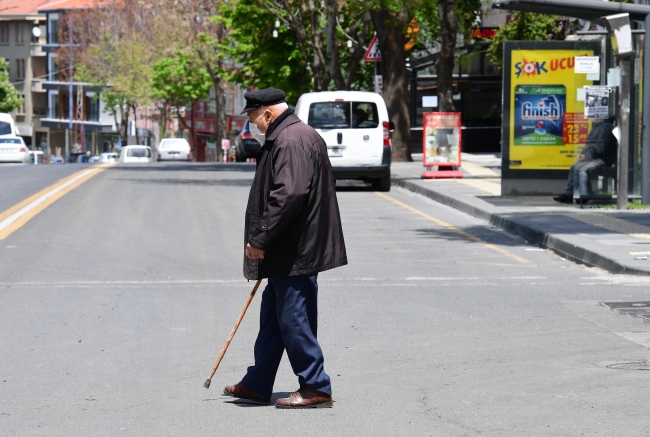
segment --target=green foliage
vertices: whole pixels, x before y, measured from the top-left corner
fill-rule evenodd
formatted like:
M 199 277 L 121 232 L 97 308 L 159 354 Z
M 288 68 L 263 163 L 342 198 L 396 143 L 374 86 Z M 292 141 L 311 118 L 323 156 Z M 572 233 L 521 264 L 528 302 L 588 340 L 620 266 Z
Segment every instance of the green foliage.
M 102 34 L 99 43 L 89 46 L 83 61 L 78 62 L 75 68 L 75 80 L 88 83 L 102 88 L 102 97 L 105 103 L 105 111 L 113 117 L 119 116 L 125 124 L 129 115 L 121 108 L 133 108 L 151 103 L 153 99 L 152 78 L 153 55 L 149 46 L 141 42 L 141 35 L 134 32 L 123 36 L 117 41 L 111 31 L 107 30 Z
M 421 50 L 438 43 L 440 39 L 440 20 L 437 1 L 429 0 L 370 0 L 365 2 L 368 8 L 374 10 L 385 8 L 394 14 L 404 8 L 408 10 L 419 25 L 419 34 L 418 41 L 413 51 Z M 481 0 L 456 0 L 458 23 L 458 33 L 467 36 L 476 21 L 477 17 L 480 17 L 482 4 Z
M 8 113 L 19 107 L 24 101 L 18 97 L 18 94 L 15 88 L 10 81 L 9 71 L 9 64 L 4 58 L 0 57 L 0 112 Z
M 295 103 L 301 94 L 310 87 L 311 77 L 298 49 L 295 33 L 284 26 L 278 27 L 278 38 L 273 38 L 275 18 L 273 14 L 264 9 L 254 0 L 243 0 L 224 4 L 220 10 L 221 16 L 211 19 L 223 23 L 230 31 L 230 40 L 219 46 L 225 57 L 237 64 L 226 73 L 226 79 L 232 83 L 238 83 L 252 87 L 262 88 L 273 87 L 283 89 L 286 93 L 289 102 Z
M 570 30 L 565 21 L 560 20 L 555 16 L 533 13 L 518 12 L 510 22 L 500 26 L 496 36 L 492 41 L 488 49 L 487 54 L 494 65 L 501 67 L 503 62 L 503 44 L 505 41 L 518 40 L 533 40 L 537 41 L 554 40 L 564 40 Z
M 174 56 L 165 57 L 153 63 L 153 73 L 152 77 L 153 97 L 178 107 L 187 105 L 198 99 L 207 98 L 213 82 L 211 77 L 194 52 L 180 51 Z

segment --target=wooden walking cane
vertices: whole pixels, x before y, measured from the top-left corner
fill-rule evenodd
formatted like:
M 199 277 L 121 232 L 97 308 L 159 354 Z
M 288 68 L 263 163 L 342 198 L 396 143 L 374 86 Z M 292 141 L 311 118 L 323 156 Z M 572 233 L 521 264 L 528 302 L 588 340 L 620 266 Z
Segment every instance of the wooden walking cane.
M 211 380 L 215 373 L 224 355 L 242 320 L 255 294 L 261 283 L 261 278 L 256 283 L 247 300 L 244 307 L 229 336 L 210 374 L 209 378 L 205 381 L 204 386 L 206 388 L 210 388 Z

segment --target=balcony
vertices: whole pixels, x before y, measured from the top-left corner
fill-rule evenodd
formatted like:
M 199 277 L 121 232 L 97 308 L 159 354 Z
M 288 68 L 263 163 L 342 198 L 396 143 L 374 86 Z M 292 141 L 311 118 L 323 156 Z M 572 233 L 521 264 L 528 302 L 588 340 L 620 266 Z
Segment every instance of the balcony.
M 34 106 L 33 109 L 33 116 L 36 117 L 45 117 L 47 114 L 47 107 L 38 107 Z
M 37 43 L 31 43 L 30 46 L 30 56 L 35 57 L 42 57 L 47 56 L 47 53 L 43 51 L 43 44 Z
M 31 90 L 32 92 L 41 93 L 45 93 L 46 91 L 43 87 L 43 85 L 44 79 L 32 79 L 31 82 Z

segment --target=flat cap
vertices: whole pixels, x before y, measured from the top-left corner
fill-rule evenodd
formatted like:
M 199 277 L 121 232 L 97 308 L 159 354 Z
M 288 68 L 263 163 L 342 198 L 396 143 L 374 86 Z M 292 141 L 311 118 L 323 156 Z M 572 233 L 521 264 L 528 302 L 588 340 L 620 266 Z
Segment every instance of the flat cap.
M 244 114 L 261 107 L 273 105 L 286 102 L 286 93 L 280 89 L 270 88 L 248 92 L 243 95 L 246 100 L 246 105 L 241 114 Z

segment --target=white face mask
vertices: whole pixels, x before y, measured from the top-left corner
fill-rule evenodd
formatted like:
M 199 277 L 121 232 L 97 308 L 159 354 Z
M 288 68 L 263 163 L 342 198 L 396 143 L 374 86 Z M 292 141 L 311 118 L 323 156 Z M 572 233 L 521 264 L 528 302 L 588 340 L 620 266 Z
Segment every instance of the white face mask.
M 258 142 L 263 145 L 265 141 L 265 134 L 264 134 L 258 129 L 257 125 L 251 122 L 249 122 L 249 129 L 251 133 Z

